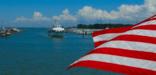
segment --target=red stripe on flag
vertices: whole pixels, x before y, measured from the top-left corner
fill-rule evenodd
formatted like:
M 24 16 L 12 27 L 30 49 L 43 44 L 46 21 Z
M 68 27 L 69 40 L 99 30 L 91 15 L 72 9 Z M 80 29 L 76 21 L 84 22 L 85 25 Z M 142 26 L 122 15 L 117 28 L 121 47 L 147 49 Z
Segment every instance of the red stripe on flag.
M 130 29 L 131 28 L 133 27 L 131 26 L 126 27 L 114 28 L 106 30 L 97 31 L 92 33 L 93 38 L 94 37 L 102 34 L 111 33 L 121 33 L 126 31 Z
M 73 64 L 70 67 L 70 68 L 75 67 L 86 67 L 98 69 L 102 70 L 106 70 L 116 72 L 125 74 L 130 75 L 156 75 L 155 66 L 154 68 L 156 61 L 156 52 L 155 54 L 156 37 L 155 33 L 156 29 L 156 24 L 152 21 L 156 21 L 156 15 L 153 16 L 139 23 L 132 26 L 116 28 L 105 30 L 104 30 L 93 32 L 92 36 L 93 36 L 95 43 L 94 42 L 95 46 L 96 47 L 100 45 L 103 45 L 88 53 L 86 59 L 85 57 L 77 61 Z M 130 49 L 137 49 L 135 50 L 128 50 Z M 118 45 L 113 45 L 116 44 L 119 43 Z M 107 61 L 111 63 L 109 63 L 105 62 Z M 129 66 L 124 66 L 126 65 L 131 65 Z M 112 61 L 115 60 L 117 61 Z M 117 64 L 112 64 L 115 63 Z M 126 49 L 125 47 L 126 45 Z M 147 66 L 146 64 L 147 62 Z
M 156 30 L 156 24 L 154 25 L 147 25 L 139 26 L 132 29 L 141 29 L 152 30 Z
M 109 63 L 96 61 L 87 60 L 89 61 L 85 60 L 87 61 L 81 61 L 77 63 L 76 63 L 69 67 L 69 69 L 73 67 L 85 67 L 92 68 L 100 70 L 109 71 L 115 72 L 128 75 L 156 75 L 156 72 L 154 71 L 147 70 L 139 68 L 128 66 L 121 65 Z
M 120 40 L 129 41 L 140 42 L 144 42 L 149 43 L 156 44 L 156 40 L 155 42 L 156 38 L 156 37 L 143 36 L 137 35 L 121 35 L 117 37 L 110 40 L 105 41 L 107 40 L 96 42 L 94 43 L 95 47 L 97 47 L 109 41 Z M 150 40 L 149 41 L 149 39 L 150 39 Z
M 116 55 L 126 57 L 136 58 L 141 59 L 149 60 L 156 61 L 156 53 L 146 52 L 140 51 L 130 50 L 124 49 L 114 48 L 110 48 L 106 47 L 104 48 L 100 48 L 93 50 L 86 55 L 91 54 L 98 54 L 96 53 L 101 54 L 105 54 Z
M 97 47 L 101 45 L 106 42 L 109 42 L 107 41 L 98 41 L 100 42 L 95 42 L 94 45 L 94 47 Z
M 156 37 L 143 36 L 135 35 L 121 35 L 123 36 L 119 36 L 109 41 L 118 40 L 130 41 L 139 42 L 144 42 L 149 43 L 156 44 Z M 149 39 L 150 39 L 150 40 L 149 41 Z

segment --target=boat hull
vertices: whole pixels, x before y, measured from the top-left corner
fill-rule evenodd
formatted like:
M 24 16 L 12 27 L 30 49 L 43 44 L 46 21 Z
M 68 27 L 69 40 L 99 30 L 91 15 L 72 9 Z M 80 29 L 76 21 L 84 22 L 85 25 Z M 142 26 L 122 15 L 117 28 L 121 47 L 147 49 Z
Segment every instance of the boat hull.
M 58 32 L 50 31 L 52 32 L 48 32 L 48 36 L 54 38 L 63 38 L 64 36 L 64 32 Z

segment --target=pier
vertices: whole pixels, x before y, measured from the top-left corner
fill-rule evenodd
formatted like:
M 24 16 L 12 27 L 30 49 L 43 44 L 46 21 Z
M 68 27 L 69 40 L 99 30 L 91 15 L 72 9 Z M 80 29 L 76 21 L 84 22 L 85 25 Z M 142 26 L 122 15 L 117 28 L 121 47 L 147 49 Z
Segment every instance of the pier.
M 93 33 L 91 32 L 102 30 L 100 29 L 86 29 L 74 28 L 70 28 L 65 30 L 67 32 L 77 33 L 76 34 L 89 35 Z

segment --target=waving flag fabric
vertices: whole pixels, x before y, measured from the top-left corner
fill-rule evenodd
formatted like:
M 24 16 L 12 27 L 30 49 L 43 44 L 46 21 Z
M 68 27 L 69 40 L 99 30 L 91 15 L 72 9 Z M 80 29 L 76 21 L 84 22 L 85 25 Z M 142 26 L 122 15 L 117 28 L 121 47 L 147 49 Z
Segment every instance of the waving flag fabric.
M 90 52 L 81 58 L 70 65 L 70 68 L 75 67 L 85 67 L 98 69 L 107 71 L 111 71 L 120 73 L 128 75 L 156 75 L 156 15 L 155 15 L 135 25 L 127 27 L 116 28 L 105 30 L 104 30 L 93 32 L 93 38 L 95 46 L 95 49 Z

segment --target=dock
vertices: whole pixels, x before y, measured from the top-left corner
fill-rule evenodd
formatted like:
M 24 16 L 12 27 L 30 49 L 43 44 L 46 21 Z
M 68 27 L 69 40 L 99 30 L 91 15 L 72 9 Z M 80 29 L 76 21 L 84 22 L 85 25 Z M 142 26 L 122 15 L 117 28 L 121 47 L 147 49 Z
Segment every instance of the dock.
M 84 29 L 74 28 L 70 28 L 65 30 L 67 31 L 65 32 L 70 32 L 78 34 L 87 35 L 91 35 L 93 33 L 91 32 L 102 30 L 100 29 Z

